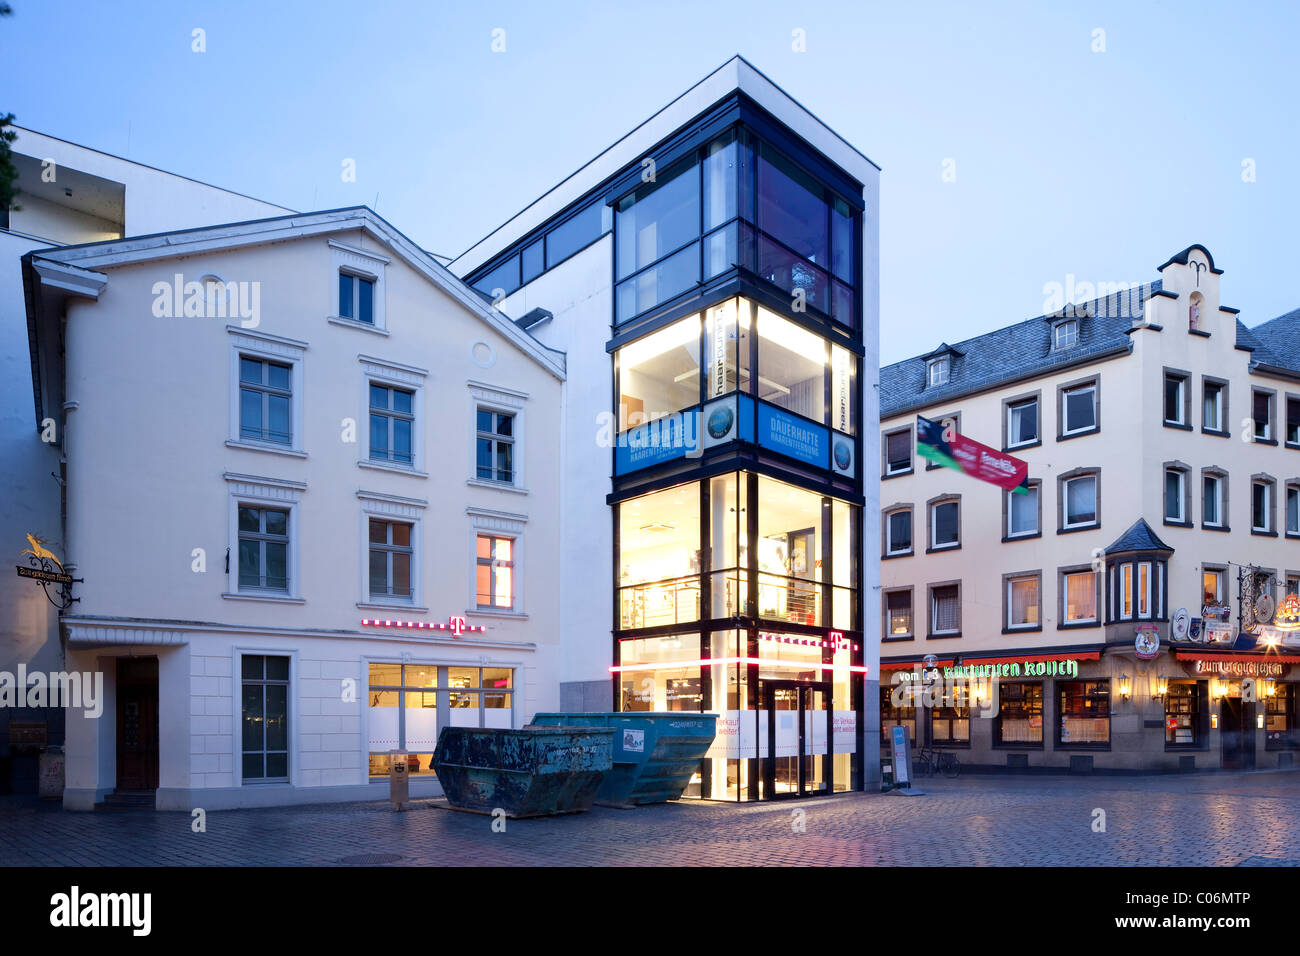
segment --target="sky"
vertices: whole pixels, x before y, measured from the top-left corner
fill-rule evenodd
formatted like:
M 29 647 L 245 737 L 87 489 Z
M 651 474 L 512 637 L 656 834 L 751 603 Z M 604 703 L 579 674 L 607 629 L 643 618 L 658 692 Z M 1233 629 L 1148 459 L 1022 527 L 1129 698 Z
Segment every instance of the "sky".
M 14 112 L 17 124 L 298 210 L 368 204 L 423 247 L 446 256 L 461 252 L 729 58 L 741 54 L 882 168 L 880 223 L 881 358 L 885 364 L 1043 313 L 1050 283 L 1150 282 L 1165 259 L 1195 242 L 1206 246 L 1223 272 L 1223 299 L 1251 326 L 1300 306 L 1293 280 L 1300 206 L 1300 109 L 1293 94 L 1300 4 L 1254 2 L 1233 6 L 1204 2 L 1041 3 L 572 2 L 245 2 L 9 0 L 15 14 L 0 22 L 0 111 Z M 356 182 L 343 182 L 342 164 L 355 160 Z

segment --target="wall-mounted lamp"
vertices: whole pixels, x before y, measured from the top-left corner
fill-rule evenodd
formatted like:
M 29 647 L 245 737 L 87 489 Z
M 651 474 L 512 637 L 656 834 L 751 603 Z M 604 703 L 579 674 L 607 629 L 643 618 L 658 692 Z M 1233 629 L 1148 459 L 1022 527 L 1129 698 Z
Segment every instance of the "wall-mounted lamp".
M 1215 699 L 1223 698 L 1226 694 L 1226 681 L 1218 678 L 1215 678 L 1210 681 L 1210 690 L 1211 696 Z
M 1122 673 L 1119 677 L 1119 691 L 1121 698 L 1126 700 L 1130 698 L 1131 684 L 1131 679 L 1128 674 Z
M 1263 681 L 1263 696 L 1268 697 L 1274 697 L 1276 694 L 1276 683 L 1274 679 L 1268 678 Z
M 1219 715 L 1216 713 L 1211 713 L 1210 717 L 1211 729 L 1218 729 L 1219 725 Z
M 1164 697 L 1168 691 L 1168 678 L 1166 674 L 1161 674 L 1151 679 L 1152 699 L 1158 699 Z

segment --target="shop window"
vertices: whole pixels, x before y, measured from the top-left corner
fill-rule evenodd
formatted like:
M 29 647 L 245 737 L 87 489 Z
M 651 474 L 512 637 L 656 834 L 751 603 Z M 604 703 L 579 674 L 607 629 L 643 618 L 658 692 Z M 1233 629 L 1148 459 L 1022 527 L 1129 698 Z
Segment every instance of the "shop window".
M 1010 576 L 1005 577 L 1006 596 L 1004 627 L 1008 630 L 1035 630 L 1040 628 L 1040 575 L 1035 573 L 1026 575 Z
M 912 593 L 911 588 L 885 591 L 886 639 L 911 639 L 914 635 Z
M 712 612 L 707 616 L 716 619 L 747 613 L 748 576 L 747 569 L 748 553 L 740 543 L 747 540 L 747 482 L 744 475 L 732 473 L 710 479 L 710 531 L 709 552 L 711 556 L 712 586 Z
M 1297 701 L 1296 684 L 1291 683 L 1275 682 L 1273 686 L 1273 693 L 1264 699 L 1265 716 L 1266 750 L 1283 750 L 1300 749 L 1300 731 L 1297 724 Z
M 761 476 L 758 482 L 758 514 L 759 536 L 757 542 L 759 616 L 764 618 L 811 625 L 822 624 L 820 582 L 824 580 L 821 553 L 823 499 L 820 495 Z
M 621 711 L 638 712 L 678 710 L 698 712 L 702 706 L 700 637 L 697 633 L 662 637 L 623 640 L 619 642 L 619 665 L 622 669 L 618 676 Z M 680 666 L 667 666 L 686 661 Z M 645 669 L 637 669 L 639 665 L 645 665 Z
M 1168 684 L 1165 700 L 1165 741 L 1167 749 L 1182 748 L 1194 749 L 1202 744 L 1201 717 L 1203 709 L 1201 702 L 1201 685 L 1197 682 L 1172 682 Z
M 289 773 L 289 741 L 288 710 L 290 659 L 286 656 L 243 655 L 241 659 L 241 724 L 242 780 L 246 782 L 288 781 Z
M 998 686 L 998 698 L 999 708 L 995 728 L 995 742 L 1001 745 L 1031 745 L 1040 746 L 1043 742 L 1043 684 L 1034 682 L 1015 682 L 1001 681 Z
M 622 347 L 617 353 L 620 394 L 620 430 L 658 419 L 700 403 L 700 343 L 701 321 L 697 313 Z
M 1057 683 L 1060 720 L 1058 745 L 1065 747 L 1078 746 L 1108 746 L 1110 741 L 1110 693 L 1109 680 L 1095 681 L 1065 681 Z
M 757 312 L 758 352 L 757 391 L 758 397 L 778 407 L 820 423 L 825 423 L 825 385 L 827 362 L 827 343 L 823 338 L 759 306 Z
M 908 731 L 908 739 L 914 747 L 917 743 L 916 708 L 906 684 L 880 686 L 881 740 L 883 753 L 889 753 L 892 745 L 892 726 L 904 726 Z M 895 704 L 895 697 L 900 701 Z
M 623 629 L 659 626 L 698 620 L 700 615 L 700 492 L 698 483 L 688 483 L 625 501 L 619 505 L 619 556 L 620 624 Z
M 371 662 L 368 667 L 367 719 L 369 776 L 388 776 L 391 750 L 407 750 L 408 772 L 413 775 L 433 775 L 432 752 L 436 743 L 438 727 L 438 667 L 434 665 L 408 665 Z
M 859 508 L 837 499 L 831 499 L 832 603 L 830 625 L 835 628 L 856 629 L 860 626 L 857 617 L 857 606 L 859 562 L 862 550 L 859 544 L 861 533 L 861 512 Z
M 912 460 L 912 438 L 911 427 L 890 432 L 885 435 L 885 477 L 911 473 L 913 469 Z
M 476 539 L 476 597 L 478 609 L 513 610 L 515 606 L 515 539 L 487 534 L 477 534 Z
M 969 702 L 964 691 L 959 686 L 950 693 L 946 694 L 940 701 L 938 705 L 930 709 L 930 741 L 933 746 L 970 746 L 970 711 Z
M 730 299 L 706 309 L 706 332 L 705 360 L 707 371 L 705 401 L 739 390 L 745 393 L 751 393 L 750 356 L 751 303 L 744 299 Z

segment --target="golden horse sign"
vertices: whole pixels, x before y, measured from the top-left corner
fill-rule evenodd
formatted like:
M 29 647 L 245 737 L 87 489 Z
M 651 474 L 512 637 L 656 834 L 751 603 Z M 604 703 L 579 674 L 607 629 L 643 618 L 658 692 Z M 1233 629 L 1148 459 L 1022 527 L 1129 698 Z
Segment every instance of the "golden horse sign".
M 17 575 L 38 581 L 45 590 L 46 595 L 52 604 L 61 610 L 65 609 L 78 600 L 71 595 L 71 587 L 73 583 L 80 583 L 84 579 L 74 578 L 66 573 L 61 562 L 55 554 L 46 547 L 46 541 L 28 532 L 26 536 L 30 546 L 20 552 L 20 556 L 24 555 L 28 556 L 28 566 L 16 566 Z M 49 584 L 59 584 L 58 599 L 50 595 Z

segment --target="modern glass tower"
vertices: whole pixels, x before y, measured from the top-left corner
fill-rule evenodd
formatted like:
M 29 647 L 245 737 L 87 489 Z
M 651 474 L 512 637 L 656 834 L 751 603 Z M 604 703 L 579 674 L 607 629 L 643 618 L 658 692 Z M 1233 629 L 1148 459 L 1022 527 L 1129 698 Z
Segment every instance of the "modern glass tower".
M 726 800 L 751 800 L 859 789 L 879 774 L 874 690 L 878 641 L 876 315 L 878 169 L 745 61 L 736 57 L 462 256 L 452 267 L 545 343 L 568 353 L 564 502 L 566 646 L 561 665 L 561 708 L 568 710 L 717 712 L 718 737 L 687 795 Z

